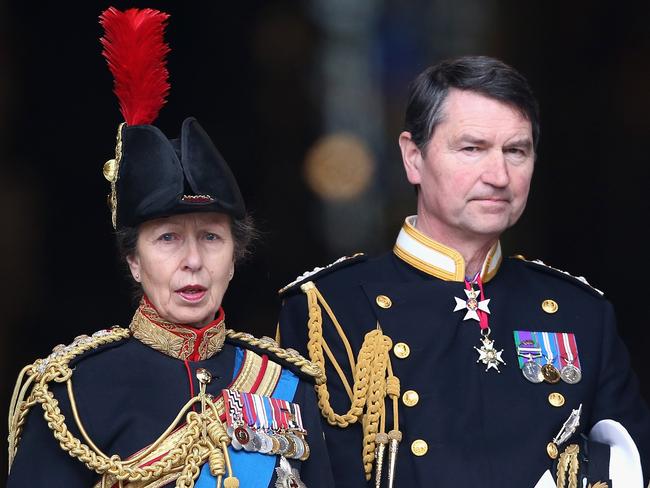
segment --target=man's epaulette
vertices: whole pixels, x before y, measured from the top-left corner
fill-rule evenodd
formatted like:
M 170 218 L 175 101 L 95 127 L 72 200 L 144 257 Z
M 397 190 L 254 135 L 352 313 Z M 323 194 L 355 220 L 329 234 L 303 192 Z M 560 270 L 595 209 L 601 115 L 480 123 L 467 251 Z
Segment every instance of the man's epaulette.
M 512 258 L 518 259 L 529 265 L 530 265 L 536 269 L 542 270 L 565 279 L 569 279 L 570 281 L 580 285 L 584 288 L 592 292 L 597 293 L 600 297 L 604 296 L 604 292 L 595 287 L 588 282 L 584 276 L 575 276 L 563 270 L 551 266 L 538 259 L 536 260 L 527 260 L 523 255 L 517 255 Z
M 316 280 L 322 276 L 332 272 L 343 267 L 363 261 L 367 260 L 367 256 L 363 253 L 357 253 L 351 256 L 344 256 L 329 264 L 323 267 L 317 267 L 297 277 L 295 280 L 281 288 L 278 292 L 281 297 L 308 280 Z
M 320 367 L 315 364 L 301 355 L 296 350 L 289 348 L 285 349 L 280 347 L 274 339 L 265 336 L 259 339 L 248 333 L 239 332 L 229 329 L 227 331 L 227 341 L 233 344 L 242 346 L 258 353 L 267 355 L 270 359 L 284 367 L 289 369 L 303 378 L 321 384 L 324 380 L 323 372 Z

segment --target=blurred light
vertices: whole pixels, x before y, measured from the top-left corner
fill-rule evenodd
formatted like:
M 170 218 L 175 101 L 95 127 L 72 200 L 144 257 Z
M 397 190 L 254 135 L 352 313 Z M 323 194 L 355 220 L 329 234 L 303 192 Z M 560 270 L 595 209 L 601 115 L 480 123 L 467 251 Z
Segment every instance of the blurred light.
M 341 201 L 354 199 L 366 190 L 372 178 L 375 166 L 375 162 L 366 145 L 360 138 L 348 133 L 336 133 L 324 137 L 316 141 L 307 154 L 305 161 L 305 179 L 310 189 L 322 199 L 327 200 Z

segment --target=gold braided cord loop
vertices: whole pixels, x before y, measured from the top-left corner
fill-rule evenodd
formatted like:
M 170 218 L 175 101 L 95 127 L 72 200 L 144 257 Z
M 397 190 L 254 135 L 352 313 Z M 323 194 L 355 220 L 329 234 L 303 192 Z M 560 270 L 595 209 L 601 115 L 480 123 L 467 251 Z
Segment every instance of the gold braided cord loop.
M 392 347 L 391 339 L 383 334 L 379 326 L 365 335 L 356 363 L 352 357 L 350 343 L 328 304 L 313 282 L 307 282 L 300 286 L 307 298 L 308 314 L 308 350 L 310 358 L 323 372 L 323 382 L 316 385 L 319 407 L 324 418 L 332 425 L 344 428 L 362 419 L 363 443 L 362 454 L 366 479 L 370 478 L 375 457 L 376 437 L 380 429 L 384 431 L 384 404 L 387 393 L 393 400 L 395 430 L 398 431 L 397 402 L 400 387 L 398 378 L 393 375 L 389 357 L 389 352 Z M 354 382 L 351 389 L 341 368 L 324 339 L 322 330 L 323 324 L 321 305 L 325 308 L 346 350 L 353 374 Z M 335 413 L 331 405 L 325 370 L 325 352 L 351 398 L 350 410 L 342 414 Z
M 200 472 L 200 467 L 207 459 L 210 463 L 211 471 L 221 479 L 229 467 L 230 478 L 234 479 L 227 452 L 230 440 L 220 420 L 217 408 L 212 401 L 208 401 L 204 389 L 185 404 L 173 422 L 153 444 L 133 457 L 123 460 L 117 455 L 109 456 L 101 452 L 88 436 L 79 417 L 72 388 L 70 362 L 76 356 L 94 348 L 129 337 L 128 329 L 114 328 L 107 331 L 101 331 L 92 337 L 80 336 L 69 346 L 57 346 L 52 354 L 43 360 L 38 360 L 21 372 L 10 409 L 10 463 L 14 459 L 23 425 L 31 407 L 39 403 L 43 409 L 45 421 L 62 449 L 103 477 L 97 486 L 122 485 L 126 483 L 145 483 L 152 486 L 160 486 L 159 482 L 172 482 L 177 478 L 177 487 L 192 488 Z M 70 432 L 58 401 L 49 387 L 51 382 L 58 383 L 66 382 L 68 394 L 74 419 L 86 443 L 79 439 Z M 173 431 L 177 436 L 163 455 L 149 464 L 137 466 L 142 460 L 169 439 Z M 198 402 L 210 405 L 199 413 L 190 410 Z M 30 385 L 31 389 L 28 398 L 24 398 Z M 180 430 L 179 425 L 184 419 L 186 423 Z M 25 375 L 28 380 L 22 385 Z
M 37 397 L 42 398 L 42 388 L 48 381 L 63 382 L 67 381 L 72 374 L 68 366 L 69 362 L 77 356 L 89 350 L 95 349 L 103 345 L 122 340 L 128 338 L 130 334 L 127 328 L 113 327 L 114 328 L 99 331 L 90 336 L 83 335 L 76 338 L 73 343 L 67 346 L 60 345 L 55 347 L 52 353 L 46 359 L 40 359 L 23 369 L 18 378 L 10 406 L 8 422 L 9 428 L 9 468 L 16 454 L 22 431 L 29 410 L 38 401 Z M 27 399 L 25 400 L 27 392 L 32 383 L 37 383 Z M 24 376 L 28 377 L 23 385 Z
M 323 370 L 318 365 L 302 356 L 296 350 L 280 348 L 274 339 L 266 337 L 259 339 L 247 333 L 237 332 L 228 328 L 226 332 L 228 338 L 245 342 L 255 347 L 265 350 L 279 358 L 288 362 L 299 368 L 301 372 L 315 378 L 317 384 L 324 382 L 325 378 Z

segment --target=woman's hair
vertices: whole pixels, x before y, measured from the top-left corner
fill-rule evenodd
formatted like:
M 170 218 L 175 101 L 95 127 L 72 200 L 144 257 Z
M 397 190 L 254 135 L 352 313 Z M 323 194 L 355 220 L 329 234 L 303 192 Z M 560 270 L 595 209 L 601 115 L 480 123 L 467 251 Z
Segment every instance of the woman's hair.
M 243 219 L 231 219 L 230 221 L 234 244 L 234 250 L 233 257 L 236 264 L 240 263 L 250 256 L 253 243 L 258 237 L 258 232 L 254 224 L 253 218 L 247 214 Z M 132 276 L 128 264 L 127 257 L 135 255 L 139 231 L 139 227 L 124 227 L 117 230 L 115 234 L 117 247 L 120 261 L 124 267 L 126 272 L 127 278 L 133 285 L 133 298 L 136 305 L 142 297 L 143 291 L 140 283 L 134 280 Z

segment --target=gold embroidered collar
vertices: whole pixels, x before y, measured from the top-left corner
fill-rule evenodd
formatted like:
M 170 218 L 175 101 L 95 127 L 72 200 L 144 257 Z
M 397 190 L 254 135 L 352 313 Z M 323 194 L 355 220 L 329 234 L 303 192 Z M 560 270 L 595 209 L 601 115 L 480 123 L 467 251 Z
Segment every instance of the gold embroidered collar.
M 446 281 L 465 281 L 465 261 L 459 252 L 432 239 L 415 228 L 417 216 L 409 216 L 405 220 L 394 247 L 394 253 L 405 262 L 419 270 Z M 483 282 L 487 282 L 494 277 L 501 263 L 502 259 L 500 242 L 497 241 L 488 253 L 482 267 L 480 275 Z
M 130 329 L 134 337 L 150 347 L 176 359 L 197 361 L 207 359 L 213 356 L 222 349 L 226 336 L 224 311 L 220 307 L 216 319 L 200 329 L 185 325 L 176 324 L 163 319 L 147 299 L 143 297 L 138 308 L 135 313 L 130 325 Z

